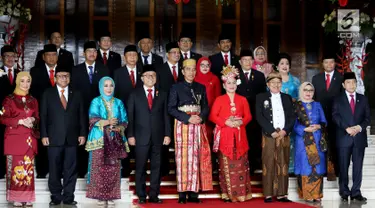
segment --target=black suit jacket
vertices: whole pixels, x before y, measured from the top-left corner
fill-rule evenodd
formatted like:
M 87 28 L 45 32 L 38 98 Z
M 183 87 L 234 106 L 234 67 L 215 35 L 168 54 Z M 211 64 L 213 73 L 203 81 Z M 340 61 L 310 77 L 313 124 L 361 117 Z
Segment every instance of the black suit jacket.
M 213 55 L 209 57 L 210 60 L 212 65 L 211 67 L 211 71 L 220 78 L 221 76 L 222 67 L 225 66 L 224 59 L 221 52 L 218 53 Z M 239 57 L 234 54 L 234 52 L 230 52 L 231 55 L 230 60 L 231 65 L 239 67 Z
M 13 80 L 13 84 L 10 83 L 9 79 L 7 74 L 0 77 L 0 106 L 2 106 L 3 101 L 5 98 L 7 96 L 13 93 L 14 90 L 16 85 L 15 80 L 16 82 L 16 77 L 19 71 L 18 70 L 14 70 Z M 3 65 L 0 69 L 4 71 L 5 72 L 4 66 Z
M 250 106 L 251 113 L 255 119 L 256 115 L 255 109 L 256 99 L 256 95 L 263 93 L 267 91 L 265 78 L 263 73 L 253 69 L 251 69 L 250 75 L 249 82 L 246 82 L 246 78 L 244 73 L 243 70 L 239 70 L 241 83 L 237 88 L 237 93 L 245 97 L 246 97 L 247 100 Z
M 114 71 L 119 68 L 121 67 L 121 58 L 120 54 L 117 53 L 112 51 L 109 51 L 109 54 L 107 54 L 107 59 L 108 57 L 107 63 L 106 65 L 110 72 L 111 77 L 113 77 Z M 98 54 L 97 57 L 96 62 L 99 62 L 104 65 L 103 58 L 100 52 L 100 50 L 98 50 Z
M 273 117 L 271 98 L 271 94 L 270 92 L 267 92 L 259 94 L 256 97 L 256 118 L 258 122 L 262 128 L 264 134 L 268 136 L 272 136 L 270 135 L 276 131 L 276 130 L 273 126 L 272 122 L 273 120 L 272 115 Z M 280 92 L 282 101 L 285 118 L 285 124 L 283 130 L 288 134 L 291 132 L 294 126 L 296 118 L 294 111 L 293 103 L 292 100 L 291 96 L 288 95 Z
M 314 85 L 315 91 L 314 96 L 314 100 L 320 102 L 323 108 L 327 121 L 330 122 L 332 121 L 332 103 L 334 99 L 334 97 L 338 96 L 343 90 L 342 83 L 342 76 L 339 72 L 335 71 L 330 84 L 328 91 L 326 89 L 325 73 L 320 73 L 314 76 L 312 80 L 312 84 Z
M 85 62 L 75 66 L 72 70 L 72 72 L 71 85 L 74 90 L 80 91 L 83 97 L 84 107 L 87 114 L 91 101 L 96 97 L 100 95 L 99 88 L 99 80 L 105 76 L 110 76 L 108 68 L 99 62 L 95 62 L 94 74 L 92 79 L 92 83 L 90 83 L 89 74 L 88 74 Z
M 30 94 L 38 100 L 39 103 L 45 90 L 52 87 L 49 77 L 47 68 L 43 61 L 43 65 L 36 66 L 32 68 L 31 67 L 30 74 L 32 78 L 32 81 L 30 90 Z
M 197 63 L 198 61 L 202 56 L 201 54 L 190 51 L 190 58 L 196 60 Z M 182 67 L 182 64 L 185 59 L 184 60 L 184 56 L 181 50 L 179 63 Z
M 81 93 L 77 91 L 70 89 L 69 90 L 67 109 L 65 110 L 62 105 L 57 87 L 53 87 L 48 89 L 44 92 L 41 104 L 41 108 L 40 117 L 41 123 L 40 128 L 41 138 L 45 137 L 49 137 L 50 146 L 62 146 L 66 145 L 70 146 L 74 146 L 78 145 L 78 136 L 85 136 L 86 138 L 88 128 L 87 121 L 87 113 L 84 109 L 84 107 Z
M 141 79 L 142 74 L 141 70 L 137 66 L 136 85 L 134 89 L 132 85 L 129 72 L 126 66 L 123 66 L 115 71 L 114 76 L 114 81 L 116 85 L 115 90 L 115 96 L 119 99 L 126 105 L 128 100 L 129 95 L 130 95 L 135 88 L 137 88 L 142 87 L 143 83 Z
M 147 145 L 151 142 L 155 145 L 162 145 L 165 136 L 171 137 L 171 130 L 170 119 L 167 108 L 167 93 L 155 89 L 152 107 L 150 111 L 148 104 L 147 95 L 143 87 L 139 87 L 133 91 L 129 97 L 127 105 L 128 117 L 129 122 L 127 130 L 127 134 L 128 138 L 135 137 L 137 145 Z
M 154 65 L 156 69 L 157 68 L 160 67 L 163 63 L 163 58 L 160 56 L 154 53 L 152 53 L 152 58 L 151 56 L 152 62 L 153 63 L 148 63 Z M 143 66 L 143 59 L 144 59 L 141 55 L 141 53 L 138 53 L 138 57 L 137 66 L 140 65 L 138 66 Z
M 332 111 L 332 116 L 333 120 L 336 125 L 336 147 L 351 147 L 354 143 L 354 147 L 359 148 L 363 148 L 368 146 L 366 128 L 370 125 L 371 119 L 370 107 L 369 106 L 368 99 L 364 96 L 360 94 L 356 93 L 355 107 L 354 116 L 351 110 L 350 103 L 346 94 L 345 91 L 338 96 L 334 99 Z M 362 131 L 353 137 L 346 132 L 346 128 L 350 127 L 360 125 L 362 129 Z
M 173 75 L 171 70 L 168 64 L 168 62 L 165 62 L 164 64 L 157 69 L 158 81 L 158 88 L 162 91 L 169 93 L 170 90 L 173 84 L 177 83 L 177 82 L 182 81 L 184 80 L 184 77 L 182 73 L 182 65 L 180 64 L 178 64 L 178 78 L 176 82 L 174 81 Z
M 71 69 L 74 65 L 74 61 L 72 53 L 62 48 L 61 47 L 58 56 L 58 60 L 57 64 L 64 64 L 70 67 Z M 35 65 L 36 67 L 44 65 L 45 63 L 42 56 L 43 55 L 43 51 L 41 50 L 42 51 L 38 51 L 37 56 L 35 61 Z

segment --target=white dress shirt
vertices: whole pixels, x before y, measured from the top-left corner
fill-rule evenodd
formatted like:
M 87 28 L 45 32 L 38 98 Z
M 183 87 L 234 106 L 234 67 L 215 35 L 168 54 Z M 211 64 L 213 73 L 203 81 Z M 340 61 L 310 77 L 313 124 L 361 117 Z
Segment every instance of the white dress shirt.
M 143 85 L 146 96 L 147 97 L 149 93 L 148 90 L 149 88 L 144 85 L 144 87 Z M 151 95 L 152 93 L 152 98 L 154 98 L 155 87 L 150 88 L 152 89 Z
M 152 64 L 152 53 L 151 52 L 149 53 L 147 58 L 148 64 Z M 148 55 L 145 55 L 142 51 L 141 53 L 141 58 L 143 65 L 144 63 L 144 57 L 142 56 L 146 56 Z
M 331 75 L 330 76 L 330 83 L 331 83 L 333 75 L 334 75 L 334 69 L 333 71 L 328 73 L 326 71 L 325 74 L 325 81 L 327 78 L 327 74 Z
M 126 65 L 127 71 L 128 69 L 129 77 L 131 76 L 131 72 L 133 69 L 134 73 L 134 81 L 136 85 L 137 79 L 137 68 L 136 67 L 132 68 L 129 67 L 131 66 Z
M 50 76 L 50 68 L 46 63 L 45 65 L 47 69 L 48 76 Z M 53 68 L 54 73 L 56 70 L 57 63 Z M 55 76 L 55 73 L 54 74 Z
M 68 102 L 68 95 L 69 93 L 68 92 L 69 88 L 68 90 L 69 87 L 68 86 L 64 88 L 62 88 L 58 85 L 56 85 L 57 87 L 60 98 L 61 98 L 61 90 L 65 89 L 64 90 L 64 93 L 63 93 L 65 97 L 67 102 Z
M 273 126 L 276 130 L 278 128 L 283 129 L 285 126 L 285 116 L 284 112 L 280 93 L 276 94 L 271 93 L 271 99 L 272 111 L 273 117 L 272 115 L 273 122 Z
M 4 66 L 5 71 L 6 75 L 7 77 L 8 75 L 9 68 L 6 66 Z M 14 79 L 14 68 L 10 68 L 12 69 L 12 73 L 11 71 L 13 79 Z M 8 76 L 8 78 L 9 78 L 9 77 Z
M 226 53 L 225 53 L 221 51 L 222 56 L 225 63 L 225 56 L 223 55 L 228 55 L 227 59 L 228 57 L 228 64 L 231 65 L 231 56 L 230 51 Z
M 190 50 L 185 52 L 181 51 L 182 57 L 184 60 L 185 58 L 185 53 L 187 53 L 187 58 L 190 59 L 191 55 L 191 54 Z
M 168 61 L 167 62 L 171 71 L 172 76 L 173 74 L 173 70 L 172 66 L 176 66 L 176 69 L 175 67 L 177 78 L 179 74 L 177 73 L 179 73 L 178 62 L 174 65 L 172 64 Z
M 95 67 L 95 62 L 91 65 L 90 65 L 85 62 L 87 73 L 90 74 L 90 69 L 87 67 L 92 66 L 93 67 L 92 72 L 94 75 Z
M 59 56 L 60 48 L 57 48 L 57 56 Z
M 247 71 L 243 70 L 244 75 L 246 78 L 246 73 L 248 73 L 247 76 L 248 80 L 250 80 L 251 74 L 251 69 Z
M 102 53 L 106 52 L 106 57 L 108 61 L 109 58 L 109 53 L 110 51 L 109 50 L 105 51 L 104 52 L 101 48 L 100 51 L 100 52 L 103 59 L 104 59 L 104 54 Z

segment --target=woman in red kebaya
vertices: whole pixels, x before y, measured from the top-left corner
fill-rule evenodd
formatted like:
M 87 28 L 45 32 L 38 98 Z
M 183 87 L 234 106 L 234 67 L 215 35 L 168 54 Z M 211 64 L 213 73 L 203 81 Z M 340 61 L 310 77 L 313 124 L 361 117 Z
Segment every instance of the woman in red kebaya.
M 196 68 L 196 76 L 194 80 L 195 81 L 205 86 L 208 103 L 210 110 L 216 98 L 221 95 L 221 89 L 222 91 L 221 84 L 219 78 L 210 71 L 211 69 L 211 63 L 208 57 L 203 57 L 198 60 Z M 212 141 L 214 125 L 210 122 L 206 122 L 207 133 L 208 135 L 209 141 Z
M 35 98 L 29 95 L 29 91 L 31 83 L 31 75 L 27 72 L 21 72 L 17 74 L 16 83 L 16 87 L 14 93 L 5 98 L 2 109 L 0 113 L 0 122 L 6 126 L 4 138 L 4 153 L 7 157 L 6 192 L 7 201 L 12 202 L 14 207 L 32 206 L 32 202 L 35 201 L 34 161 L 34 157 L 37 153 L 37 137 L 35 127 L 39 120 L 38 104 Z
M 228 65 L 222 72 L 222 80 L 224 83 L 224 88 L 227 94 L 217 97 L 214 103 L 210 113 L 209 119 L 216 124 L 215 130 L 213 151 L 218 152 L 219 164 L 219 176 L 221 191 L 221 198 L 226 202 L 241 202 L 252 199 L 250 175 L 249 171 L 248 152 L 249 148 L 246 133 L 246 125 L 251 121 L 252 117 L 250 111 L 249 105 L 246 98 L 235 93 L 239 83 L 238 70 Z

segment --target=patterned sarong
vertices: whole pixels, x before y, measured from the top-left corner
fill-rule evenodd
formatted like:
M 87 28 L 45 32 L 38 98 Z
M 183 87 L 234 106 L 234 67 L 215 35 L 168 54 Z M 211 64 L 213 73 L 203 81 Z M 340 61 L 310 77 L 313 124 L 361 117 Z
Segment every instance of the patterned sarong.
M 175 154 L 176 168 L 177 190 L 179 192 L 184 192 L 188 191 L 197 192 L 201 189 L 202 191 L 213 190 L 212 179 L 212 172 L 211 153 L 209 143 L 206 134 L 205 126 L 203 125 L 185 124 L 175 119 Z
M 35 202 L 35 189 L 34 166 L 34 154 L 27 154 L 23 156 L 7 155 L 7 167 L 6 182 L 7 190 L 6 195 L 7 201 L 12 202 Z

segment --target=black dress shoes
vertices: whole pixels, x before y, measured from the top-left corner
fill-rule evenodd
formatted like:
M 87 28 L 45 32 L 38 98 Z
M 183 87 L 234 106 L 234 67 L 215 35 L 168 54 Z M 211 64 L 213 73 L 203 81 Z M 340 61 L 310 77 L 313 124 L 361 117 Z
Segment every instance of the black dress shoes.
M 178 201 L 179 204 L 186 204 L 186 198 L 179 198 Z
M 142 198 L 139 198 L 138 200 L 138 204 L 145 204 L 146 203 L 146 199 Z
M 343 202 L 348 202 L 348 196 L 341 196 L 342 203 Z
M 358 195 L 360 196 L 351 197 L 351 201 L 353 201 L 366 202 L 367 200 L 367 198 L 362 196 L 363 195 Z
M 147 201 L 150 203 L 154 203 L 161 204 L 163 201 L 157 197 L 152 197 L 154 198 L 151 198 Z
M 280 202 L 288 203 L 293 202 L 286 197 L 281 197 L 283 198 L 278 198 L 277 201 Z
M 273 202 L 273 201 L 272 197 L 266 197 L 264 200 L 265 203 L 269 203 Z
M 64 205 L 77 205 L 77 201 L 70 201 L 68 202 L 63 202 Z
M 59 201 L 50 201 L 49 205 L 52 206 L 57 206 L 61 204 L 61 202 Z
M 226 203 L 230 203 L 233 202 L 229 199 L 224 199 L 224 202 Z
M 198 198 L 189 198 L 188 197 L 187 202 L 192 203 L 202 203 L 202 201 Z

